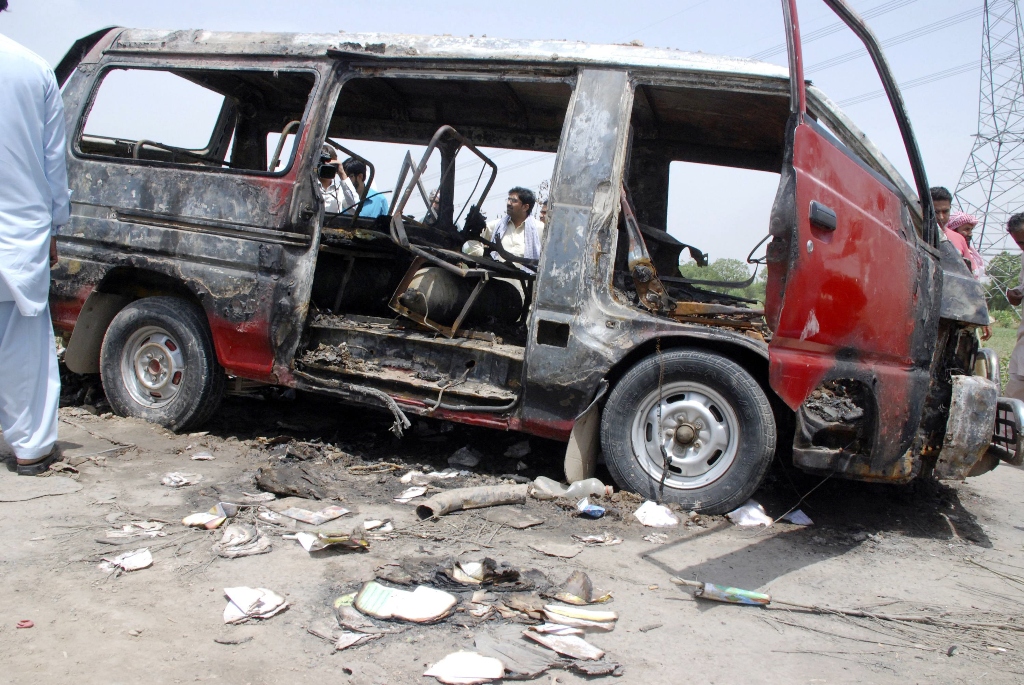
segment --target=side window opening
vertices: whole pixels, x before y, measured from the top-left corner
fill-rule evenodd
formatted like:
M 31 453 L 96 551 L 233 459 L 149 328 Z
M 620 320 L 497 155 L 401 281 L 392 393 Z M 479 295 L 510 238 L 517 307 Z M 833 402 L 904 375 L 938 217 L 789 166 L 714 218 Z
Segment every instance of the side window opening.
M 314 87 L 315 77 L 312 73 L 272 71 L 113 68 L 103 75 L 76 144 L 77 150 L 84 155 L 145 162 L 281 173 L 290 168 L 294 152 L 294 140 Z M 269 163 L 283 132 L 285 141 L 271 170 Z
M 512 239 L 501 241 L 507 259 L 482 242 L 496 222 L 505 217 L 511 188 L 524 188 L 537 199 L 545 198 L 573 86 L 564 79 L 486 75 L 443 78 L 396 76 L 353 77 L 343 84 L 327 130 L 318 171 L 324 203 L 324 219 L 312 290 L 307 345 L 296 360 L 303 372 L 357 377 L 375 373 L 382 361 L 404 383 L 422 387 L 433 397 L 448 382 L 443 402 L 504 403 L 515 397 L 519 385 L 537 260 L 528 258 L 524 241 L 529 229 L 543 239 L 542 207 L 537 203 Z M 396 334 L 404 337 L 401 350 L 391 341 Z M 425 169 L 413 178 L 426 153 Z
M 635 89 L 631 136 L 625 180 L 625 188 L 650 260 L 668 296 L 657 311 L 678 319 L 750 330 L 760 328 L 756 323 L 764 297 L 764 273 L 745 261 L 767 235 L 782 164 L 789 108 L 788 93 L 766 89 L 762 92 L 639 83 Z M 636 306 L 651 309 L 643 300 L 647 290 L 635 272 L 633 242 L 626 220 L 621 220 L 613 281 L 616 296 Z M 730 197 L 724 204 L 708 198 Z

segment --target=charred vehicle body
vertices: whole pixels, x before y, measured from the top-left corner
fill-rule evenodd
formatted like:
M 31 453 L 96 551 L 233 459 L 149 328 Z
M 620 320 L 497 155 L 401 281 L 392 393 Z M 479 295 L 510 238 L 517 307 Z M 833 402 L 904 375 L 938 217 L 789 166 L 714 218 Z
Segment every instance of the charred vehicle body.
M 921 159 L 897 89 L 868 27 L 839 0 L 825 0 L 867 46 L 893 106 L 915 176 L 910 185 L 839 109 L 804 78 L 795 0 L 783 0 L 791 67 L 642 47 L 372 34 L 292 35 L 110 29 L 79 40 L 58 68 L 68 117 L 72 220 L 58 232 L 61 261 L 53 272 L 51 307 L 71 371 L 100 374 L 113 409 L 179 429 L 198 425 L 214 412 L 226 388 L 253 382 L 305 389 L 391 410 L 400 433 L 410 413 L 568 441 L 565 472 L 571 480 L 592 473 L 599 452 L 619 486 L 711 513 L 729 511 L 753 494 L 777 453 L 807 472 L 903 483 L 923 473 L 960 479 L 1024 457 L 1017 444 L 1024 404 L 999 398 L 998 363 L 979 346 L 974 329 L 989 322 L 982 291 L 937 229 Z M 769 277 L 765 306 L 721 292 L 728 284 L 679 278 L 681 243 L 666 232 L 669 165 L 676 160 L 772 172 L 780 178 L 762 258 Z M 92 134 L 88 124 L 98 91 L 118 73 L 166 72 L 218 97 L 210 138 L 192 146 Z M 497 163 L 484 151 L 495 148 L 555 153 L 547 223 L 538 260 L 516 257 L 494 243 L 472 257 L 461 246 L 482 237 L 481 202 L 492 189 Z M 366 215 L 374 164 L 352 141 L 415 144 L 392 187 L 386 214 Z M 328 213 L 322 180 L 335 172 L 320 160 L 324 142 L 368 165 L 357 206 Z M 429 200 L 425 172 L 440 169 L 437 190 Z M 431 208 L 420 220 L 405 210 L 420 199 Z M 455 190 L 475 181 L 471 197 L 457 203 Z M 481 170 L 466 178 L 467 158 Z

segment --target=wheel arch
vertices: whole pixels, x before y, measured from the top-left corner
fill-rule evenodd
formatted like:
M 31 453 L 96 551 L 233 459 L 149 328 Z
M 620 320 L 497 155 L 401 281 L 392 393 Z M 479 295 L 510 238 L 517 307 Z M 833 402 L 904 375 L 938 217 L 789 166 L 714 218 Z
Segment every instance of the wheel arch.
M 83 374 L 100 372 L 100 350 L 104 336 L 113 318 L 127 305 L 142 298 L 156 296 L 174 296 L 191 302 L 203 310 L 209 327 L 209 314 L 200 297 L 182 280 L 157 271 L 127 266 L 112 268 L 97 285 L 84 303 L 77 319 L 65 352 L 65 363 L 72 372 Z
M 683 348 L 697 349 L 718 354 L 735 362 L 750 374 L 761 387 L 772 406 L 778 431 L 777 454 L 788 456 L 792 448 L 792 431 L 795 425 L 795 414 L 772 389 L 769 378 L 769 362 L 767 345 L 763 349 L 745 340 L 733 340 L 726 336 L 711 337 L 688 334 L 684 332 L 660 336 L 662 351 Z M 657 353 L 659 336 L 652 336 L 633 349 L 611 367 L 605 377 L 609 384 L 608 392 L 614 389 L 618 382 L 629 370 L 643 359 Z

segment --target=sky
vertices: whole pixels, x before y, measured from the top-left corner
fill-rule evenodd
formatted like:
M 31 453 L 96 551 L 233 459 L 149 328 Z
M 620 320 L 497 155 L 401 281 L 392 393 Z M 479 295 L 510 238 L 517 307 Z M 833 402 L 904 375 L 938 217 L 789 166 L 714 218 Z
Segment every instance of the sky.
M 143 28 L 305 32 L 375 32 L 579 40 L 596 43 L 642 42 L 647 46 L 757 58 L 784 66 L 786 61 L 780 0 L 700 0 L 611 2 L 607 0 L 521 0 L 513 4 L 437 0 L 433 2 L 388 0 L 360 3 L 331 0 L 178 0 L 170 2 L 119 0 L 10 0 L 10 11 L 0 14 L 0 31 L 56 65 L 75 39 L 109 25 Z M 979 71 L 982 29 L 981 0 L 851 0 L 851 6 L 869 17 L 868 22 L 880 40 L 890 42 L 885 52 L 898 82 L 924 83 L 903 92 L 931 184 L 955 187 L 969 155 L 977 128 Z M 672 234 L 707 251 L 711 256 L 743 259 L 768 230 L 768 215 L 779 178 L 776 174 L 675 163 L 671 173 L 669 229 Z M 807 76 L 847 112 L 910 180 L 909 164 L 887 99 L 873 96 L 882 86 L 857 39 L 846 30 L 826 31 L 837 19 L 821 0 L 799 0 L 800 23 L 805 38 L 826 34 L 805 44 Z M 535 187 L 550 174 L 554 156 L 527 152 L 504 152 L 494 161 L 504 168 L 485 208 L 493 217 L 502 211 L 505 189 L 515 184 Z M 392 188 L 406 147 L 361 147 L 360 154 L 378 160 L 378 189 Z M 204 119 L 210 106 L 199 99 L 185 116 Z M 129 126 L 126 113 L 114 107 L 109 116 L 110 125 Z M 172 126 L 181 116 L 168 114 Z

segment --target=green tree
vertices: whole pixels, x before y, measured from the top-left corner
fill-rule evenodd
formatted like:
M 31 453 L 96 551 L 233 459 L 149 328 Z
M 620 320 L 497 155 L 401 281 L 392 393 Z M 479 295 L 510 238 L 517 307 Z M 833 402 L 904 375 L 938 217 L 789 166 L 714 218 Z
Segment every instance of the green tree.
M 682 277 L 690 279 L 706 281 L 743 282 L 750 278 L 751 272 L 750 267 L 744 261 L 728 258 L 720 258 L 703 268 L 691 260 L 679 265 L 679 270 Z M 706 289 L 764 302 L 767 278 L 767 270 L 761 266 L 753 283 L 743 288 L 724 288 L 712 286 L 696 286 Z
M 1021 263 L 1019 255 L 1012 254 L 1007 251 L 1003 251 L 990 260 L 986 268 L 986 273 L 992 281 L 986 286 L 986 300 L 991 311 L 1009 310 L 1013 309 L 1005 297 L 1006 290 L 1017 286 L 1020 282 Z

